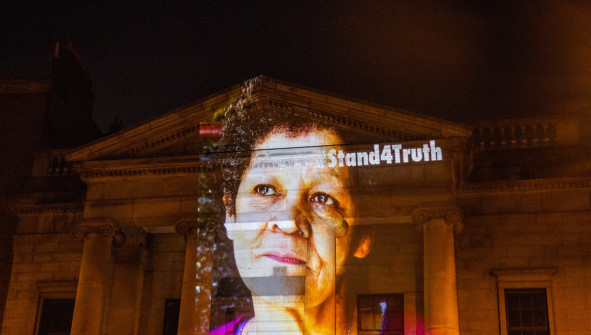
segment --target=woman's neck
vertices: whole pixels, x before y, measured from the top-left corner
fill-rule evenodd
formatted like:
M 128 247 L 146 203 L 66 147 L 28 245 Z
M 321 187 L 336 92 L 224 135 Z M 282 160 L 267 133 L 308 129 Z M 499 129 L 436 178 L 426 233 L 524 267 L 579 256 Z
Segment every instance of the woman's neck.
M 285 299 L 290 299 L 284 296 L 268 297 L 263 298 L 261 297 L 253 296 L 253 302 L 255 317 L 248 322 L 245 329 L 245 333 L 251 334 L 264 333 L 276 333 L 297 334 L 303 334 L 303 326 L 304 306 L 303 299 L 294 299 L 295 301 L 291 301 L 286 304 Z M 280 300 L 275 303 L 268 298 Z
M 253 299 L 255 317 L 248 322 L 244 330 L 244 334 L 271 333 L 316 335 L 334 333 L 335 327 L 335 312 L 334 296 L 328 299 L 324 304 L 317 306 L 305 308 L 303 298 L 286 304 L 284 300 L 287 297 L 281 296 L 275 297 L 282 300 L 280 305 L 268 300 L 268 297 L 264 298 L 254 296 Z
M 325 334 L 335 334 L 335 312 L 336 314 L 334 294 L 326 300 L 323 304 L 317 306 L 305 308 L 305 328 L 307 331 L 304 333 L 308 335 Z

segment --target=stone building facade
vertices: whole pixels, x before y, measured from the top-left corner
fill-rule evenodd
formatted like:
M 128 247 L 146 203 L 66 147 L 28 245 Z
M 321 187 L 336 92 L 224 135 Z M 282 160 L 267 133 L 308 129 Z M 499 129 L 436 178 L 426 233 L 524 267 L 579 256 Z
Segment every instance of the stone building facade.
M 90 81 L 75 49 L 71 44 L 61 45 L 57 44 L 52 59 L 52 72 L 45 77 L 37 78 L 0 78 L 0 168 L 0 254 L 0 316 L 3 313 L 12 263 L 12 238 L 17 226 L 17 221 L 8 208 L 15 195 L 35 190 L 54 191 L 61 192 L 64 198 L 73 192 L 78 193 L 80 186 L 79 178 L 68 177 L 53 179 L 51 186 L 45 183 L 49 179 L 37 178 L 39 174 L 35 169 L 53 167 L 54 171 L 59 171 L 61 162 L 57 160 L 58 155 L 51 154 L 65 148 L 74 147 L 98 138 L 103 135 L 92 119 L 93 96 Z M 45 155 L 44 167 L 34 166 L 36 154 Z
M 486 122 L 468 126 L 345 98 L 266 78 L 259 78 L 261 100 L 296 118 L 312 118 L 345 130 L 356 145 L 398 143 L 410 149 L 435 140 L 442 153 L 442 160 L 408 162 L 400 165 L 381 165 L 370 171 L 371 187 L 359 190 L 362 205 L 357 216 L 373 237 L 372 253 L 362 262 L 346 263 L 349 285 L 344 301 L 353 309 L 337 313 L 335 334 L 378 334 L 379 330 L 365 325 L 364 299 L 399 299 L 399 327 L 390 334 L 591 334 L 591 134 L 590 110 L 552 117 Z M 222 196 L 215 191 L 220 178 L 215 152 L 218 139 L 215 128 L 225 107 L 241 93 L 240 85 L 135 127 L 75 148 L 36 156 L 32 178 L 48 185 L 74 179 L 67 192 L 38 189 L 11 197 L 10 209 L 18 221 L 14 237 L 12 270 L 1 331 L 1 335 L 48 334 L 44 321 L 53 305 L 64 301 L 63 313 L 73 315 L 71 334 L 171 334 L 200 334 L 223 322 L 224 316 L 240 314 L 244 296 L 237 298 L 233 310 L 223 309 L 222 276 L 217 269 L 224 232 L 219 232 L 223 214 L 210 209 L 211 200 Z M 67 320 L 67 314 L 53 318 Z

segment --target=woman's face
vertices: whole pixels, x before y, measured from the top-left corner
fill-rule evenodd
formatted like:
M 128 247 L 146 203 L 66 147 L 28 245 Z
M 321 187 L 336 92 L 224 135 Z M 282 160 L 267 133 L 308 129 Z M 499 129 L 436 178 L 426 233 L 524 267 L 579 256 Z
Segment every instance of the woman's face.
M 338 143 L 338 138 L 332 131 L 315 130 L 293 134 L 278 130 L 272 132 L 255 147 L 250 166 L 244 172 L 235 201 L 235 214 L 228 214 L 226 221 L 228 236 L 233 240 L 236 263 L 244 281 L 254 296 L 304 296 L 306 307 L 319 305 L 335 292 L 335 276 L 342 271 L 342 266 L 349 251 L 350 236 L 346 228 L 354 224 L 353 214 L 355 209 L 349 191 L 350 175 L 346 168 L 329 168 L 324 164 L 310 164 L 310 158 L 321 158 L 324 146 Z

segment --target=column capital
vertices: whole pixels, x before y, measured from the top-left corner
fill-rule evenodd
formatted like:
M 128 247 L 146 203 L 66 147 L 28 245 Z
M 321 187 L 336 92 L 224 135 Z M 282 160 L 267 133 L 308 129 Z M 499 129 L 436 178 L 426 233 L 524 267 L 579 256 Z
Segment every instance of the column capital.
M 419 229 L 422 229 L 425 224 L 428 224 L 431 219 L 441 219 L 445 220 L 446 224 L 453 226 L 455 233 L 460 233 L 463 228 L 462 219 L 463 217 L 461 209 L 452 203 L 428 203 L 420 206 L 413 211 L 412 215 L 412 219 L 415 224 L 417 224 Z
M 140 227 L 136 226 L 123 226 L 121 229 L 121 238 L 114 241 L 114 245 L 117 247 L 113 249 L 113 254 L 117 263 L 132 263 L 143 262 L 143 258 L 145 254 L 147 243 L 147 237 L 148 233 Z
M 121 247 L 146 247 L 147 243 L 147 232 L 143 228 L 136 226 L 121 226 L 120 229 L 121 237 L 116 242 L 116 246 Z
M 103 237 L 109 237 L 119 241 L 123 237 L 121 231 L 121 227 L 115 223 L 115 221 L 109 218 L 93 218 L 91 219 L 85 219 L 78 222 L 74 227 L 72 231 L 72 236 L 76 239 L 83 240 L 87 237 L 91 235 L 97 235 Z
M 194 234 L 199 238 L 208 239 L 212 239 L 207 236 L 213 236 L 217 229 L 218 224 L 213 216 L 184 216 L 177 221 L 175 225 L 175 229 L 178 234 L 183 235 L 186 239 L 190 234 Z

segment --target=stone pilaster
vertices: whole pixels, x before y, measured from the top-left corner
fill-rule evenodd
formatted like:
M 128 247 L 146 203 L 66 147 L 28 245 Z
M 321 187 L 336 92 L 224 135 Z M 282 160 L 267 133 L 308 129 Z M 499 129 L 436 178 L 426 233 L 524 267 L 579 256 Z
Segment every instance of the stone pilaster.
M 413 221 L 421 227 L 423 232 L 424 264 L 424 297 L 425 319 L 425 335 L 459 335 L 457 296 L 454 241 L 454 233 L 462 230 L 461 211 L 456 206 L 444 204 L 429 204 L 415 210 L 413 214 Z
M 176 226 L 176 231 L 185 237 L 186 245 L 186 249 L 180 307 L 178 330 L 178 335 L 184 335 L 205 334 L 209 332 L 209 324 L 211 297 L 213 262 L 213 248 L 216 226 L 215 219 L 188 217 L 179 220 Z
M 147 233 L 142 228 L 134 226 L 125 226 L 121 228 L 122 238 L 117 240 L 113 252 L 114 259 L 113 284 L 111 295 L 111 305 L 109 323 L 109 334 L 114 334 L 129 335 L 138 334 L 139 328 L 141 300 L 143 288 Z
M 78 282 L 71 334 L 76 335 L 99 335 L 103 324 L 106 282 L 105 274 L 112 267 L 112 257 L 111 253 L 113 241 L 122 238 L 120 229 L 112 220 L 103 218 L 82 221 L 74 227 L 72 234 L 76 238 L 84 240 L 84 244 L 82 260 Z

